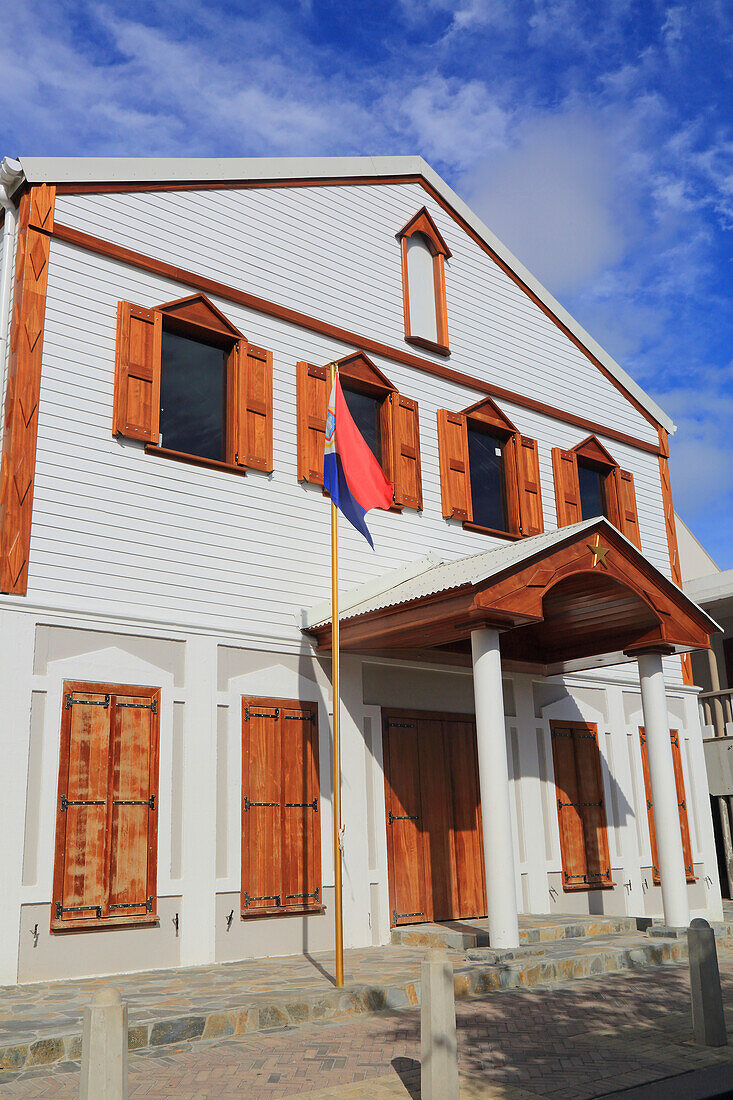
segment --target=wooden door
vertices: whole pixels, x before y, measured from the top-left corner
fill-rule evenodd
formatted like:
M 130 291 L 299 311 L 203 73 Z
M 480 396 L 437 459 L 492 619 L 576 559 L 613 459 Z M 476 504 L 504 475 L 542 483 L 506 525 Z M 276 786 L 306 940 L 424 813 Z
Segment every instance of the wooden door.
M 392 925 L 484 916 L 486 907 L 475 725 L 473 718 L 423 712 L 388 712 L 383 718 L 385 781 L 391 921 Z

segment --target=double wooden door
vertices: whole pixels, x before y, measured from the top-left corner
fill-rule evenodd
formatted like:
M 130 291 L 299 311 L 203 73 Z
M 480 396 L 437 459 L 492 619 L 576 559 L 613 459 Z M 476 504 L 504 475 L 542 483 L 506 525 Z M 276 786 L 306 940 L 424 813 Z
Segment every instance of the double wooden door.
M 383 713 L 383 731 L 391 925 L 476 917 L 486 915 L 486 904 L 475 723 L 469 716 L 413 711 L 391 711 Z

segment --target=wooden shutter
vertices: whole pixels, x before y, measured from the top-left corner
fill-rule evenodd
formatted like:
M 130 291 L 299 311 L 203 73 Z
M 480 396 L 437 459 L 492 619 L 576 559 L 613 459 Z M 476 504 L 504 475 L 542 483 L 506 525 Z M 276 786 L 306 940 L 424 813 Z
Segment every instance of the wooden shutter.
M 391 393 L 390 398 L 392 409 L 392 477 L 394 488 L 394 504 L 414 509 L 422 509 L 422 493 L 418 402 L 397 393 Z
M 675 777 L 684 863 L 687 881 L 691 883 L 695 881 L 686 799 L 680 749 L 679 734 L 677 730 L 670 730 L 670 736 Z M 652 792 L 645 729 L 640 726 L 639 731 L 650 840 L 653 880 L 656 885 L 660 885 L 660 874 L 658 864 L 658 854 Z
M 111 756 L 112 794 L 110 834 L 109 915 L 132 916 L 155 912 L 157 907 L 156 886 L 158 755 L 157 716 L 157 700 L 154 714 L 150 699 L 131 694 L 127 696 L 115 695 L 112 715 Z
M 280 716 L 282 743 L 282 826 L 283 904 L 287 907 L 307 908 L 321 905 L 320 808 L 318 769 L 318 733 L 316 704 L 284 705 Z
M 513 436 L 516 459 L 521 534 L 526 537 L 544 532 L 544 527 L 540 481 L 538 447 L 537 441 L 521 435 Z
M 473 519 L 471 496 L 471 490 L 466 415 L 439 409 L 437 415 L 441 486 L 442 510 L 444 517 L 469 521 Z
M 320 812 L 317 709 L 315 704 L 302 704 L 297 701 L 246 697 L 243 701 L 242 794 L 242 861 L 241 912 L 243 917 L 321 907 Z
M 64 685 L 61 737 L 54 880 L 51 930 L 72 926 L 129 923 L 156 919 L 158 737 L 158 691 L 130 688 L 129 694 L 121 695 L 121 689 L 102 685 L 73 683 Z
M 160 312 L 139 307 L 126 302 L 118 302 L 114 405 L 113 410 L 113 432 L 126 437 L 157 444 L 159 435 L 162 318 Z
M 624 471 L 616 467 L 614 471 L 618 504 L 618 512 L 619 530 L 640 550 L 641 544 L 633 474 L 628 471 Z
M 239 344 L 239 375 L 237 387 L 239 412 L 237 429 L 236 460 L 237 464 L 269 473 L 273 468 L 273 394 L 272 353 L 242 340 Z
M 612 885 L 605 810 L 597 733 L 593 727 L 586 725 L 581 726 L 552 722 L 551 731 L 563 873 L 563 886 L 566 891 L 593 889 Z
M 314 366 L 301 361 L 297 365 L 297 416 L 298 480 L 323 485 L 323 466 L 325 439 L 325 425 L 328 405 L 329 389 L 329 376 L 326 368 Z
M 558 526 L 562 527 L 577 522 L 582 518 L 577 463 L 577 455 L 572 451 L 566 451 L 553 447 L 552 456 Z

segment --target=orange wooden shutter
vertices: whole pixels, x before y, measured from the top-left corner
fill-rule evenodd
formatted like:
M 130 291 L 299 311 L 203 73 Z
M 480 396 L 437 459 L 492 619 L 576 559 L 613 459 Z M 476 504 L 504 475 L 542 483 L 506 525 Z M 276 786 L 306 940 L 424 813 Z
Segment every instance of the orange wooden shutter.
M 298 480 L 322 485 L 325 438 L 325 426 L 329 393 L 329 377 L 325 367 L 314 366 L 300 361 L 297 365 L 297 428 L 298 450 Z
M 589 725 L 553 723 L 551 729 L 563 869 L 563 885 L 565 890 L 583 890 L 612 885 L 606 819 L 597 731 Z
M 521 435 L 514 435 L 514 443 L 516 458 L 521 530 L 522 536 L 529 536 L 544 532 L 544 527 L 540 481 L 538 447 L 537 441 Z
M 243 697 L 242 794 L 242 858 L 241 909 L 244 916 L 260 910 L 278 909 L 284 906 L 282 864 L 282 774 L 281 739 L 278 701 Z
M 616 468 L 614 472 L 615 476 L 619 515 L 619 529 L 637 548 L 641 549 L 641 544 L 633 474 Z
M 679 812 L 680 826 L 686 877 L 688 882 L 695 882 L 687 809 L 678 730 L 670 730 L 670 734 Z M 652 794 L 645 729 L 641 726 L 639 730 L 642 761 L 650 839 L 653 881 L 659 886 L 660 876 L 658 864 L 658 855 Z
M 236 460 L 239 465 L 267 472 L 273 470 L 273 396 L 272 353 L 242 340 L 239 345 L 239 362 L 240 366 L 238 386 L 239 404 L 238 440 L 236 446 Z
M 283 705 L 280 714 L 282 745 L 282 826 L 283 905 L 288 907 L 307 908 L 321 905 L 320 808 L 318 769 L 318 733 L 316 704 L 291 705 Z
M 584 829 L 587 873 L 589 886 L 611 884 L 611 870 L 599 745 L 597 731 L 589 727 L 574 728 L 574 738 L 579 790 Z
M 439 409 L 437 415 L 441 486 L 442 511 L 444 517 L 469 521 L 473 519 L 466 419 L 465 414 Z
M 112 761 L 112 789 L 109 892 L 109 915 L 129 917 L 157 912 L 156 886 L 158 755 L 158 696 L 144 698 L 131 694 L 114 696 L 110 750 Z
M 106 906 L 106 845 L 109 780 L 110 696 L 102 691 L 64 691 L 62 717 L 53 899 L 51 921 L 51 929 L 102 918 Z
M 130 438 L 158 444 L 159 433 L 162 316 L 160 312 L 139 307 L 126 302 L 118 302 L 114 401 L 113 412 L 113 432 Z
M 579 806 L 580 794 L 576 769 L 573 730 L 569 727 L 552 724 L 551 732 L 563 875 L 564 889 L 585 888 L 587 870 L 583 821 Z
M 576 454 L 572 451 L 567 451 L 557 448 L 552 449 L 552 458 L 555 487 L 555 492 L 558 526 L 562 527 L 579 521 L 582 517 Z
M 398 393 L 391 393 L 390 398 L 392 406 L 392 478 L 394 486 L 394 503 L 398 505 L 419 510 L 423 506 L 422 495 L 419 425 L 419 415 L 417 402 Z

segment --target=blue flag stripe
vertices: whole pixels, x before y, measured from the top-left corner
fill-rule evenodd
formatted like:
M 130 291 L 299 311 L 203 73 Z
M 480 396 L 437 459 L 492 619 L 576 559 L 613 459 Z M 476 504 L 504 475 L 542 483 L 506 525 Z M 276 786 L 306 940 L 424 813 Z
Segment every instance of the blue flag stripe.
M 340 455 L 336 452 L 326 453 L 324 460 L 324 487 L 329 493 L 334 504 L 338 507 L 353 526 L 366 538 L 373 550 L 374 548 L 372 538 L 365 522 L 366 511 L 358 503 L 351 494 L 343 469 Z

